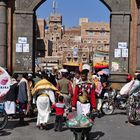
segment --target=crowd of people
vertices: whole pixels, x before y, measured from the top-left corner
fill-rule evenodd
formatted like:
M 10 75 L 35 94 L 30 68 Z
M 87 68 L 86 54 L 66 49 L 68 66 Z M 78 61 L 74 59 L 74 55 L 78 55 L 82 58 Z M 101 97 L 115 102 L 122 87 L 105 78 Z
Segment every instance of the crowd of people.
M 23 125 L 27 123 L 24 119 L 26 115 L 30 117 L 35 115 L 35 110 L 37 110 L 37 119 L 36 126 L 40 129 L 46 129 L 48 121 L 49 121 L 52 110 L 55 110 L 56 119 L 55 120 L 54 131 L 62 131 L 62 125 L 64 118 L 68 115 L 69 111 L 77 111 L 77 116 L 82 114 L 86 115 L 91 112 L 95 112 L 100 113 L 102 103 L 102 99 L 109 85 L 108 75 L 104 74 L 100 75 L 96 74 L 91 74 L 89 69 L 84 69 L 80 72 L 81 71 L 76 71 L 72 74 L 68 73 L 68 69 L 62 69 L 57 73 L 49 73 L 45 71 L 37 73 L 34 77 L 32 74 L 23 73 L 21 78 L 18 74 L 13 74 L 11 78 L 11 87 L 9 93 L 5 97 L 5 109 L 8 115 L 16 116 L 16 112 L 18 112 L 19 118 L 19 124 Z

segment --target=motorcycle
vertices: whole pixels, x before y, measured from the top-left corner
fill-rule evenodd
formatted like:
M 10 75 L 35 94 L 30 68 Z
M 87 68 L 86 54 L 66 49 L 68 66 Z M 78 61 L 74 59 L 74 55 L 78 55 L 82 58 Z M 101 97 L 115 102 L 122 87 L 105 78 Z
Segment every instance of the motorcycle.
M 132 123 L 130 122 L 136 122 L 140 120 L 140 91 L 132 94 L 131 94 L 128 100 L 127 105 L 126 114 L 127 112 L 128 122 Z
M 110 115 L 113 114 L 113 113 L 115 109 L 115 108 L 123 110 L 126 109 L 127 101 L 127 96 L 123 96 L 119 94 L 119 91 L 117 91 L 114 89 L 109 89 L 111 90 L 107 90 L 104 95 L 101 109 L 101 112 L 106 115 Z
M 4 129 L 6 126 L 8 122 L 8 116 L 4 108 L 4 104 L 2 103 L 0 103 L 0 130 Z

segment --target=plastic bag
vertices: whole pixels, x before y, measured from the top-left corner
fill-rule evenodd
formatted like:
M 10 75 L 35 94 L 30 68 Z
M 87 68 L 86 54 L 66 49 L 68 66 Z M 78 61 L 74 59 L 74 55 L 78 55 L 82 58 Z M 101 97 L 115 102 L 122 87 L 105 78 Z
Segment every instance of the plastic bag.
M 90 125 L 90 121 L 89 120 L 86 116 L 82 116 L 80 120 L 80 127 L 86 127 Z
M 68 128 L 69 127 L 75 127 L 79 126 L 79 122 L 74 118 L 72 119 L 67 121 Z
M 77 112 L 75 111 L 70 113 L 67 115 L 68 120 L 69 119 L 70 120 L 74 118 L 76 118 L 77 114 Z
M 78 115 L 80 116 L 76 116 L 76 120 L 80 123 L 80 121 L 83 116 L 84 115 Z
M 120 95 L 128 95 L 130 90 L 131 90 L 134 83 L 134 80 L 132 80 L 126 84 L 122 87 L 120 91 Z
M 81 115 L 74 117 L 71 119 L 67 121 L 67 126 L 70 127 L 85 127 L 92 126 L 92 121 L 90 121 L 90 120 L 87 116 Z

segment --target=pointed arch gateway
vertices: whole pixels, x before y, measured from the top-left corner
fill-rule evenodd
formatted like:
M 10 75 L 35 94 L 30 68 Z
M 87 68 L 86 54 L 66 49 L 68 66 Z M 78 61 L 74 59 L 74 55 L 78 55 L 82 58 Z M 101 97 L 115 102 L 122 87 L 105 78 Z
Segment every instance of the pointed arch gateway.
M 107 7 L 110 11 L 110 24 L 111 30 L 110 47 L 111 45 L 110 54 L 110 68 L 112 76 L 112 80 L 119 81 L 124 81 L 125 77 L 129 72 L 129 62 L 128 55 L 130 44 L 130 24 L 131 20 L 130 5 L 130 0 L 98 0 Z M 14 15 L 14 25 L 13 29 L 14 31 L 13 42 L 13 46 L 17 46 L 21 44 L 23 45 L 23 43 L 19 43 L 19 39 L 24 40 L 25 38 L 26 44 L 29 44 L 29 50 L 23 50 L 26 52 L 22 53 L 18 53 L 15 51 L 21 51 L 14 49 L 17 47 L 13 47 L 14 55 L 13 62 L 14 70 L 15 68 L 17 72 L 33 72 L 34 70 L 34 64 L 32 60 L 34 60 L 35 40 L 35 31 L 34 33 L 35 27 L 35 10 L 47 0 L 16 0 L 16 5 Z M 126 49 L 125 47 L 124 50 L 122 48 L 117 48 L 119 43 L 123 45 L 126 45 Z M 125 52 L 124 53 L 125 56 L 122 57 L 119 51 L 119 49 L 120 49 Z

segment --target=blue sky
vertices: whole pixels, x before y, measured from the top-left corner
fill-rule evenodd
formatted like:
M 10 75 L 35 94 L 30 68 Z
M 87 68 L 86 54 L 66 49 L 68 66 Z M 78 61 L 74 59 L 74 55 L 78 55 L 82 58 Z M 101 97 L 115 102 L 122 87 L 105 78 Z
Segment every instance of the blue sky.
M 85 18 L 85 17 L 89 18 L 89 21 L 94 22 L 109 22 L 110 13 L 109 11 L 105 6 L 105 5 L 98 0 L 55 0 L 57 4 L 57 8 L 56 11 L 63 16 L 63 25 L 65 25 L 67 27 L 77 26 L 79 23 L 79 18 Z M 38 17 L 46 19 L 50 14 L 53 10 L 52 5 L 54 0 L 48 0 L 40 6 L 37 10 L 36 12 Z

